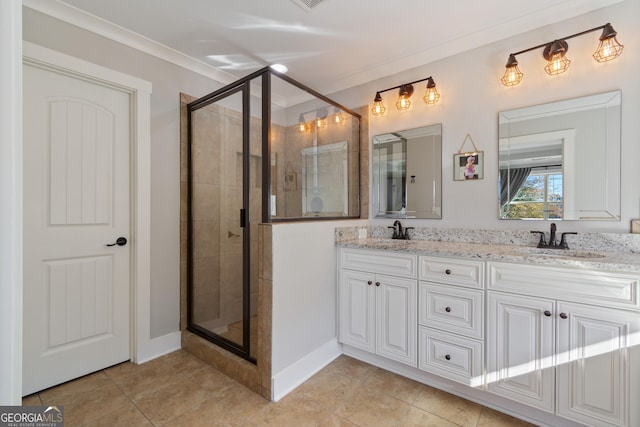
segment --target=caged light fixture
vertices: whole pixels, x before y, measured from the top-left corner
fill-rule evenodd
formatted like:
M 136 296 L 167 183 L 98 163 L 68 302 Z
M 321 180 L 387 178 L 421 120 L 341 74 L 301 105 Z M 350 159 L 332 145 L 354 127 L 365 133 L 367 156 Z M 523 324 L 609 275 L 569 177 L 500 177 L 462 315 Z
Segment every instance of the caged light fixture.
M 305 112 L 299 114 L 297 129 L 301 133 L 311 133 L 314 129 L 319 130 L 326 129 L 330 124 L 339 126 L 345 124 L 346 118 L 342 110 L 336 107 L 331 115 L 329 113 L 329 109 L 323 107 Z M 308 121 L 307 117 L 311 117 Z
M 566 55 L 568 48 L 568 44 L 566 40 L 572 38 L 599 30 L 603 30 L 599 39 L 600 43 L 598 47 L 592 56 L 598 62 L 606 62 L 615 59 L 621 55 L 624 46 L 619 43 L 617 39 L 617 33 L 613 28 L 609 22 L 607 24 L 597 27 L 540 45 L 510 54 L 505 67 L 506 69 L 501 81 L 505 86 L 513 86 L 518 84 L 522 81 L 524 74 L 519 70 L 516 55 L 521 54 L 544 47 L 543 56 L 547 61 L 547 65 L 543 69 L 550 75 L 556 75 L 565 72 L 568 68 L 571 62 Z
M 383 103 L 381 93 L 399 88 L 399 95 L 396 106 L 399 111 L 405 111 L 409 109 L 412 103 L 410 99 L 414 91 L 413 84 L 427 80 L 426 93 L 423 99 L 426 104 L 434 104 L 438 102 L 440 95 L 436 89 L 436 85 L 432 77 L 430 77 L 412 82 L 403 84 L 376 92 L 373 106 L 370 112 L 375 116 L 380 116 L 384 115 L 386 108 Z

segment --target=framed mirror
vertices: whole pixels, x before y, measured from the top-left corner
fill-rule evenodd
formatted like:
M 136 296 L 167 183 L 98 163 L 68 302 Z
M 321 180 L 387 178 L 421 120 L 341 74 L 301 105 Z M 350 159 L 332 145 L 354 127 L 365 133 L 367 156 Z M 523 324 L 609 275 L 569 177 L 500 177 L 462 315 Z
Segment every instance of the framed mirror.
M 576 220 L 620 220 L 621 210 L 620 184 L 621 126 L 621 91 L 616 91 L 506 111 L 499 113 L 499 219 Z
M 372 204 L 376 218 L 415 218 L 442 219 L 442 160 L 441 123 L 428 126 L 373 136 L 373 173 Z

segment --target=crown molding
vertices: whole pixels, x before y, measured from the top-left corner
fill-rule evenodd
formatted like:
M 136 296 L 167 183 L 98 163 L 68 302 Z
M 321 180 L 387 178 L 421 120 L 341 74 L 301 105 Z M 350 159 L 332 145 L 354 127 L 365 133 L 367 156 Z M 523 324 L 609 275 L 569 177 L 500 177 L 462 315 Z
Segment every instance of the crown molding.
M 124 45 L 135 49 L 216 81 L 224 85 L 231 84 L 239 78 L 172 48 L 104 19 L 88 13 L 80 9 L 58 0 L 23 0 L 23 6 L 34 10 L 96 34 Z M 280 106 L 285 106 L 284 97 L 272 92 L 272 102 Z

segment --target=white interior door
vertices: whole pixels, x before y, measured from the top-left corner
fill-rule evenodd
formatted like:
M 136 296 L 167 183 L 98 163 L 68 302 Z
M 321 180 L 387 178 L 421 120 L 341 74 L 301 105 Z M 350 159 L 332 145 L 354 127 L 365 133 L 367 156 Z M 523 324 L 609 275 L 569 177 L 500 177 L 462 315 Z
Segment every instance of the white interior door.
M 130 176 L 131 105 L 130 94 L 89 80 L 25 64 L 24 71 L 24 314 L 23 363 L 23 396 L 129 359 L 130 355 L 130 244 L 109 246 L 119 237 L 130 238 Z

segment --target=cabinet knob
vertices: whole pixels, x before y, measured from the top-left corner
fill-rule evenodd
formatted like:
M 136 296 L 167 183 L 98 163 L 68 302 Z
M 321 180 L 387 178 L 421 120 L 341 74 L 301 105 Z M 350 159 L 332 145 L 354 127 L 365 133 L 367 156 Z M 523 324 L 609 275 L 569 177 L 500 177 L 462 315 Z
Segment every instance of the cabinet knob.
M 569 318 L 567 317 L 569 316 L 565 313 L 560 313 L 560 318 L 565 319 Z
M 545 310 L 544 313 L 545 316 L 550 317 L 552 313 L 548 310 Z
M 370 280 L 368 281 L 367 282 L 368 285 L 372 285 L 373 282 Z
M 451 274 L 451 270 L 450 269 L 446 269 L 445 272 L 445 274 L 449 275 Z
M 444 356 L 446 357 L 445 358 L 446 360 L 450 360 L 451 358 L 452 357 L 448 354 Z
M 451 313 L 451 308 L 450 307 L 446 307 L 445 310 L 445 311 L 449 313 L 450 311 Z
M 375 285 L 379 287 L 380 286 L 380 282 L 376 281 L 378 282 L 375 282 Z

